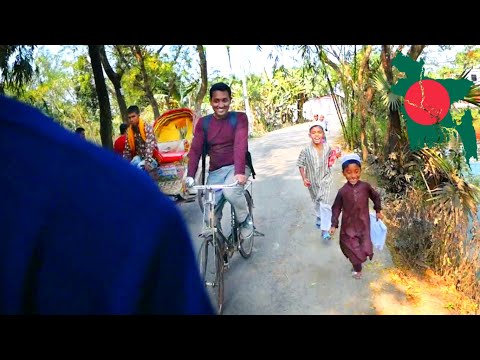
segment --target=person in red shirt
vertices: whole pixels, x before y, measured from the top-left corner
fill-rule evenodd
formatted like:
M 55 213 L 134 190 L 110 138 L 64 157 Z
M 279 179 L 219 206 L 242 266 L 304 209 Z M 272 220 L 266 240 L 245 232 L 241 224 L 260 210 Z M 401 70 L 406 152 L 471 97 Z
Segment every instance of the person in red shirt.
M 119 128 L 120 130 L 120 136 L 115 140 L 114 145 L 114 151 L 121 156 L 123 156 L 123 154 L 126 144 L 126 131 L 128 127 L 128 124 L 122 123 Z

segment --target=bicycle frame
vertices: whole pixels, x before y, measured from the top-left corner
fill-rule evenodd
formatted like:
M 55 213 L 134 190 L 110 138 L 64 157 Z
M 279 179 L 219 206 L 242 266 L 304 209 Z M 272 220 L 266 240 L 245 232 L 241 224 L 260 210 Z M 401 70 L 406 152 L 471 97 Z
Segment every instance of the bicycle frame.
M 216 222 L 215 214 L 216 198 L 215 194 L 217 190 L 222 190 L 228 188 L 242 187 L 245 190 L 251 189 L 252 185 L 251 180 L 248 180 L 245 185 L 239 185 L 237 181 L 231 184 L 207 185 L 196 185 L 192 188 L 199 190 L 205 190 L 202 197 L 203 205 L 203 221 L 202 236 L 206 236 L 211 232 L 214 236 L 219 233 L 223 240 L 227 242 L 227 239 L 223 232 L 218 229 Z M 236 228 L 234 212 L 233 206 L 231 207 L 231 228 L 232 230 Z M 234 230 L 232 233 L 234 242 L 238 241 L 238 235 Z
M 218 313 L 221 314 L 223 307 L 224 270 L 229 257 L 238 249 L 244 258 L 250 256 L 251 248 L 247 253 L 243 248 L 238 235 L 238 225 L 233 206 L 231 206 L 231 233 L 227 238 L 223 233 L 221 227 L 218 226 L 215 214 L 216 206 L 216 190 L 222 190 L 226 188 L 242 187 L 245 192 L 248 193 L 247 189 L 251 186 L 251 181 L 247 181 L 245 185 L 240 185 L 236 182 L 232 184 L 222 185 L 197 185 L 192 188 L 204 191 L 201 197 L 203 208 L 202 233 L 199 235 L 204 238 L 199 253 L 200 269 L 205 285 L 217 289 L 217 305 Z M 213 246 L 215 257 L 215 275 L 212 281 L 207 281 L 206 276 L 208 257 L 208 247 Z M 251 204 L 251 198 L 248 194 L 248 198 Z M 253 234 L 252 236 L 252 247 L 253 245 Z

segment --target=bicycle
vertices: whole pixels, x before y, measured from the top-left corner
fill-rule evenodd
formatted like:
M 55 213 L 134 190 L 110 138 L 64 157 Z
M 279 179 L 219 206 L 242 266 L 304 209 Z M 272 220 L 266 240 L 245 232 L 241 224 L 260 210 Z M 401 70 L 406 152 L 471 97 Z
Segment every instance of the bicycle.
M 237 220 L 233 206 L 231 206 L 231 231 L 229 235 L 225 236 L 221 227 L 221 224 L 217 224 L 215 214 L 216 206 L 215 191 L 241 186 L 236 182 L 232 184 L 222 185 L 194 185 L 193 188 L 197 189 L 199 202 L 203 215 L 203 227 L 202 232 L 198 237 L 204 237 L 198 253 L 199 264 L 202 280 L 207 288 L 210 287 L 212 291 L 209 290 L 209 296 L 216 298 L 217 310 L 218 314 L 222 314 L 224 298 L 224 272 L 228 266 L 228 259 L 232 257 L 235 252 L 239 251 L 242 257 L 246 259 L 250 257 L 253 249 L 254 239 L 255 235 L 264 235 L 255 230 L 255 225 L 251 236 L 245 239 L 240 238 L 240 225 Z M 252 182 L 249 180 L 243 187 L 251 220 L 253 221 L 253 213 Z

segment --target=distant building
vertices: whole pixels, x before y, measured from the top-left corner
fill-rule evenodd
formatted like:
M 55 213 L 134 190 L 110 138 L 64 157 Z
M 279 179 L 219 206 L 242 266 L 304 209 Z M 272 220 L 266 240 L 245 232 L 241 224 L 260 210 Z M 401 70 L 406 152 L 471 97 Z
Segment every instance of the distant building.
M 473 82 L 474 84 L 479 85 L 480 83 L 480 68 L 473 68 L 468 74 L 466 78 L 467 79 Z M 452 103 L 452 107 L 456 109 L 476 108 L 476 106 L 462 100 Z
M 322 115 L 327 119 L 339 118 L 338 117 L 334 101 L 331 95 L 325 95 L 325 96 L 313 98 L 305 102 L 303 106 L 303 117 L 309 121 L 313 121 L 315 114 Z M 346 113 L 343 96 L 336 94 L 336 99 L 341 111 L 342 115 Z
M 480 68 L 475 68 L 471 70 L 467 76 L 467 79 L 470 80 L 476 84 L 480 84 Z

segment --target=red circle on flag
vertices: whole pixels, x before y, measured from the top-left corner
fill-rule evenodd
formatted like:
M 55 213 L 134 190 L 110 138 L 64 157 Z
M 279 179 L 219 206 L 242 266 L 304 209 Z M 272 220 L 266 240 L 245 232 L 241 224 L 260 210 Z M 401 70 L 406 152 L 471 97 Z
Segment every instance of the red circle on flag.
M 404 103 L 405 109 L 410 118 L 417 123 L 423 125 L 430 125 L 441 122 L 445 117 L 449 111 L 450 107 L 450 98 L 448 93 L 444 86 L 434 80 L 423 80 L 415 83 L 410 87 L 406 93 Z

